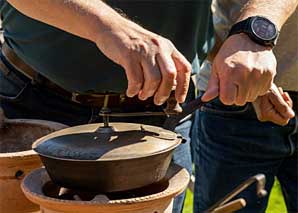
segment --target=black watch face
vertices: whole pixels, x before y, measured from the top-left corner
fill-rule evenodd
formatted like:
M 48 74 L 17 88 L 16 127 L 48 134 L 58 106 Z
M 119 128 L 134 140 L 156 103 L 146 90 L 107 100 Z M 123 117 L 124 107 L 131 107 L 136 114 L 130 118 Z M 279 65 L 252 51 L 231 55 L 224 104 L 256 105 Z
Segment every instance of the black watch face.
M 272 40 L 276 38 L 277 32 L 275 25 L 272 22 L 265 18 L 261 17 L 256 17 L 252 22 L 252 26 L 251 24 L 252 30 L 256 36 L 263 40 L 271 41 Z

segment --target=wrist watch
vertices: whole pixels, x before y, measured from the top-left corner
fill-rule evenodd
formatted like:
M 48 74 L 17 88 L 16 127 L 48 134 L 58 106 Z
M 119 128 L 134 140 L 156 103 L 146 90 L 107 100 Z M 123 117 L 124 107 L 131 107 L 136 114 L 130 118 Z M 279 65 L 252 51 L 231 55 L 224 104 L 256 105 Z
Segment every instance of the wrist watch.
M 247 34 L 250 38 L 250 39 L 259 44 L 265 46 L 273 47 L 277 44 L 276 43 L 279 33 L 275 24 L 268 19 L 264 17 L 260 16 L 254 16 L 248 18 L 233 25 L 229 33 L 228 37 L 235 34 L 243 33 Z

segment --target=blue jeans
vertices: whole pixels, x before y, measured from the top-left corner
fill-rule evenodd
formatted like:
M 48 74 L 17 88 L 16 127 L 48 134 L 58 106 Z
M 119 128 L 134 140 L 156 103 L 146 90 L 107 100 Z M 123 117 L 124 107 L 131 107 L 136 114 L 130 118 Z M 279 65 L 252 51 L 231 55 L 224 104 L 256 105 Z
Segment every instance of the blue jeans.
M 291 120 L 287 126 L 282 127 L 269 122 L 261 123 L 257 119 L 251 103 L 242 107 L 234 106 L 225 106 L 218 99 L 208 104 L 199 111 L 196 120 L 196 129 L 198 140 L 192 141 L 194 148 L 196 181 L 194 199 L 194 213 L 203 212 L 248 178 L 259 173 L 266 174 L 266 189 L 269 193 L 273 185 L 275 176 L 280 181 L 288 212 L 298 212 L 298 148 L 298 121 L 297 117 Z M 247 202 L 247 206 L 239 212 L 246 212 L 250 213 L 265 212 L 268 200 L 268 196 L 261 199 L 257 198 L 256 193 L 256 186 L 252 185 L 236 198 L 244 198 Z
M 0 70 L 0 104 L 8 118 L 17 118 L 40 119 L 55 121 L 71 126 L 95 122 L 102 122 L 102 118 L 98 116 L 99 109 L 85 106 L 72 102 L 59 95 L 39 85 L 34 85 L 27 79 L 20 75 L 11 67 L 8 75 L 4 75 Z M 192 166 L 190 148 L 190 132 L 192 121 L 188 120 L 180 124 L 175 131 L 180 134 L 186 139 L 186 143 L 182 144 L 178 147 L 176 149 L 173 156 L 173 162 L 187 169 L 191 174 Z M 111 121 L 140 123 L 151 125 L 162 126 L 165 119 L 163 116 L 151 116 L 149 117 L 112 118 Z M 185 192 L 175 199 L 173 212 L 178 213 L 182 212 L 185 195 Z

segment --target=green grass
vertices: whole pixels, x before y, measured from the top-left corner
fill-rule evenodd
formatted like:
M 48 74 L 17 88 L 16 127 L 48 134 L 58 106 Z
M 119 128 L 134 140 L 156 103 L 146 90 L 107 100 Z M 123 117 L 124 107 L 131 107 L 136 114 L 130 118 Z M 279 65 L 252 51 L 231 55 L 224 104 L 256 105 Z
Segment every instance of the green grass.
M 268 207 L 266 211 L 266 213 L 285 213 L 287 212 L 282 194 L 279 183 L 278 181 L 275 181 L 273 188 L 270 194 Z M 189 190 L 187 190 L 187 194 L 184 208 L 183 213 L 192 213 L 193 211 L 192 207 L 193 201 L 193 193 Z
M 193 201 L 193 193 L 189 190 L 187 190 L 186 199 L 184 205 L 183 213 L 192 213 L 193 211 L 193 205 L 192 207 Z
M 273 188 L 270 194 L 268 207 L 266 212 L 269 213 L 287 213 L 286 208 L 283 196 L 281 190 L 279 182 L 276 180 L 274 184 Z

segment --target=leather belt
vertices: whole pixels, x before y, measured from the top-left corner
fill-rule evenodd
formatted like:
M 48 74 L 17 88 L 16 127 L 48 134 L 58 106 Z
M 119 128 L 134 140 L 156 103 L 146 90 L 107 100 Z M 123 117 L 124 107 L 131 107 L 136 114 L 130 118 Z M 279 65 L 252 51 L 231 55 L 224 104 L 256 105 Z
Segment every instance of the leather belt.
M 2 47 L 2 54 L 9 64 L 15 68 L 15 70 L 32 81 L 33 84 L 37 84 L 57 94 L 74 102 L 84 105 L 88 106 L 103 107 L 105 98 L 108 94 L 109 100 L 108 107 L 112 108 L 116 108 L 125 105 L 125 106 L 130 105 L 137 105 L 146 106 L 146 108 L 154 106 L 152 98 L 145 101 L 142 101 L 137 98 L 129 98 L 122 94 L 111 93 L 107 94 L 81 94 L 73 92 L 73 93 L 66 90 L 59 86 L 40 74 L 27 64 L 5 43 L 4 43 Z M 1 59 L 0 61 L 0 67 L 2 72 L 6 75 L 11 71 Z

